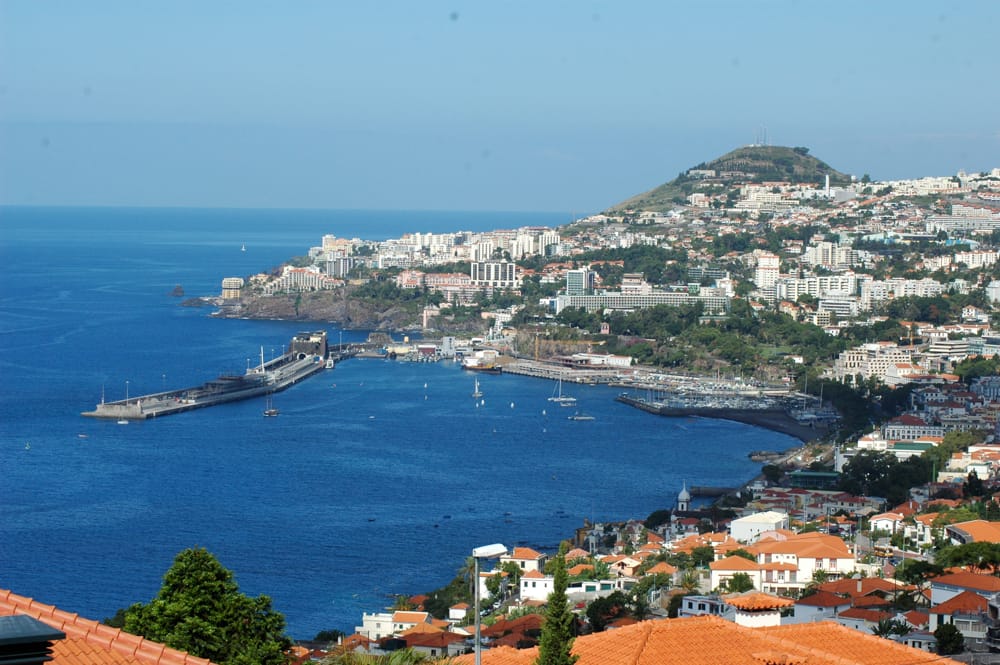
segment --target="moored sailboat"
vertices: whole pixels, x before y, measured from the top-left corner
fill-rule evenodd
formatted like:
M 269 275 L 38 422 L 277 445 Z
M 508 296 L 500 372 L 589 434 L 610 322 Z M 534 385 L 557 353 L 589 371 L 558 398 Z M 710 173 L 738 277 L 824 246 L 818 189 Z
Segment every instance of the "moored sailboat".
M 564 407 L 575 406 L 577 402 L 576 398 L 568 395 L 563 395 L 562 390 L 562 377 L 558 381 L 556 392 L 552 396 L 548 398 L 548 401 L 558 403 L 559 405 Z

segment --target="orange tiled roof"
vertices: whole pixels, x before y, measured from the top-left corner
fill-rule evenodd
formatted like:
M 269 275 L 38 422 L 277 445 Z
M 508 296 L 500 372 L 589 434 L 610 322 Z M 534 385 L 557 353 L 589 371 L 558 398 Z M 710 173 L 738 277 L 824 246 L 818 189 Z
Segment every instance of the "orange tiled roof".
M 737 596 L 733 596 L 724 598 L 726 603 L 741 610 L 748 611 L 753 611 L 774 610 L 790 606 L 795 604 L 794 600 L 787 598 L 782 598 L 768 594 L 757 592 Z
M 984 520 L 974 520 L 965 522 L 952 524 L 951 527 L 956 528 L 970 535 L 975 542 L 981 542 L 1000 543 L 1000 522 L 991 522 Z
M 496 622 L 490 626 L 481 628 L 482 634 L 489 637 L 494 637 L 509 634 L 514 634 L 523 635 L 526 631 L 533 630 L 539 630 L 544 622 L 544 616 L 537 613 L 530 613 L 514 619 L 503 619 Z
M 66 638 L 53 643 L 53 665 L 211 665 L 211 661 L 170 648 L 164 645 L 79 616 L 13 593 L 7 590 L 0 589 L 0 616 L 25 615 L 32 617 L 66 634 Z
M 417 623 L 416 625 L 399 633 L 402 636 L 406 636 L 423 633 L 439 633 L 445 631 L 441 628 L 428 623 Z
M 672 575 L 677 572 L 677 568 L 668 563 L 662 561 L 649 568 L 646 572 L 647 575 L 654 574 L 665 574 Z
M 659 665 L 663 663 L 682 662 L 686 665 L 763 665 L 767 663 L 807 663 L 811 665 L 919 665 L 925 663 L 939 663 L 955 665 L 958 661 L 908 647 L 827 621 L 756 629 L 740 626 L 717 617 L 699 617 L 645 621 L 614 630 L 578 637 L 573 643 L 573 653 L 580 657 L 576 665 Z M 482 652 L 482 665 L 531 665 L 538 656 L 538 648 L 522 650 L 503 647 Z M 472 653 L 455 659 L 457 665 L 470 665 L 474 659 Z
M 892 617 L 891 613 L 875 610 L 871 610 L 853 607 L 840 612 L 838 616 L 844 618 L 865 620 L 872 623 L 876 623 L 883 619 Z
M 963 591 L 950 599 L 935 606 L 928 611 L 933 614 L 946 615 L 951 615 L 957 612 L 970 613 L 974 613 L 985 612 L 987 608 L 987 602 L 985 598 L 971 591 Z
M 968 572 L 956 572 L 958 573 L 947 574 L 936 577 L 931 580 L 931 584 L 943 584 L 979 590 L 979 591 L 994 592 L 1000 591 L 1000 579 L 990 575 L 985 575 Z
M 397 611 L 392 614 L 392 619 L 393 623 L 428 623 L 430 616 L 428 612 L 405 611 Z
M 823 583 L 817 588 L 836 594 L 857 597 L 863 596 L 878 592 L 885 593 L 892 593 L 898 590 L 912 589 L 912 586 L 897 585 L 890 581 L 879 578 L 869 577 L 858 580 L 849 578 Z
M 435 633 L 407 633 L 404 638 L 408 647 L 443 648 L 454 642 L 464 641 L 465 636 L 454 633 L 440 631 Z
M 883 607 L 883 608 L 888 607 L 892 604 L 892 600 L 888 597 L 883 598 L 883 597 L 876 595 L 857 597 L 853 602 L 854 607 L 865 609 L 873 609 Z
M 359 633 L 355 633 L 344 638 L 341 646 L 345 649 L 350 650 L 354 650 L 360 647 L 367 651 L 374 642 L 366 636 L 362 635 Z
M 544 555 L 528 547 L 515 547 L 512 552 L 509 558 L 511 559 L 524 560 L 538 560 L 544 557 Z
M 713 570 L 728 571 L 732 570 L 743 571 L 756 571 L 761 568 L 758 564 L 740 556 L 734 555 L 720 560 L 709 563 L 709 568 Z

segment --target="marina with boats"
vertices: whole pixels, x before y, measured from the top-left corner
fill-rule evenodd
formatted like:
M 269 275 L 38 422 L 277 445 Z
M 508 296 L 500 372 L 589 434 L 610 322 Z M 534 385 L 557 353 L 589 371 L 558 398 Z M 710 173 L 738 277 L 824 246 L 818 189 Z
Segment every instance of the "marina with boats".
M 507 357 L 494 349 L 474 348 L 449 356 L 474 375 L 472 396 L 479 407 L 484 392 L 478 375 L 507 373 L 551 380 L 555 384 L 547 402 L 562 407 L 574 407 L 574 413 L 566 418 L 572 421 L 594 421 L 593 416 L 578 410 L 577 398 L 565 392 L 563 384 L 616 386 L 628 390 L 615 399 L 620 402 L 660 416 L 720 418 L 751 424 L 788 434 L 805 441 L 822 436 L 837 413 L 820 408 L 807 397 L 776 386 L 766 386 L 734 379 L 661 375 L 637 368 L 586 367 L 568 366 L 564 363 Z M 352 356 L 404 360 L 412 355 L 431 361 L 443 359 L 442 349 L 428 340 L 421 341 L 415 353 L 404 346 L 391 347 L 401 352 L 390 353 L 386 341 L 370 339 L 362 344 L 353 344 L 346 350 L 342 343 L 330 349 L 326 330 L 295 334 L 284 354 L 266 362 L 262 350 L 259 364 L 248 368 L 244 374 L 223 374 L 199 386 L 131 397 L 126 390 L 125 400 L 99 402 L 93 411 L 82 412 L 82 416 L 114 420 L 122 424 L 260 396 L 268 397 L 263 416 L 276 417 L 279 413 L 270 396 L 333 366 L 338 361 Z

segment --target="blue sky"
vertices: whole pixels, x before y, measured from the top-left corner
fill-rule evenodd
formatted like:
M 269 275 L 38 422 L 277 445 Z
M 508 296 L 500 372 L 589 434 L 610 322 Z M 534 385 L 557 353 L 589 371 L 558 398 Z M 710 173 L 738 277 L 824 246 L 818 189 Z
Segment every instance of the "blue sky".
M 753 141 L 765 126 L 770 144 L 804 146 L 841 171 L 887 179 L 983 170 L 1000 166 L 1000 92 L 996 33 L 1000 26 L 1000 2 L 844 2 L 782 1 L 628 2 L 310 1 L 0 0 L 0 204 L 272 207 L 595 212 L 673 178 L 679 171 Z

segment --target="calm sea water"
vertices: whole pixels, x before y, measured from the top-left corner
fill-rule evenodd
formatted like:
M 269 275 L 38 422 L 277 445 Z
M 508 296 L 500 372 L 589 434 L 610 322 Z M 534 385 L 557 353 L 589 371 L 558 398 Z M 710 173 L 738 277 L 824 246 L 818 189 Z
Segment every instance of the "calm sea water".
M 152 599 L 177 552 L 198 545 L 214 553 L 248 595 L 270 594 L 295 638 L 307 639 L 324 629 L 354 630 L 362 614 L 386 607 L 390 595 L 426 592 L 449 581 L 473 547 L 494 542 L 552 550 L 587 518 L 600 521 L 644 517 L 655 509 L 671 507 L 682 484 L 740 484 L 760 468 L 746 457 L 753 449 L 784 449 L 796 443 L 787 437 L 736 423 L 658 418 L 615 403 L 613 388 L 573 386 L 581 408 L 597 420 L 576 423 L 546 400 L 554 386 L 550 382 L 506 375 L 480 377 L 485 403 L 475 407 L 472 377 L 451 363 L 418 364 L 354 359 L 275 396 L 280 418 L 263 419 L 261 402 L 247 401 L 124 426 L 80 417 L 100 400 L 198 384 L 223 372 L 242 371 L 263 352 L 270 357 L 298 330 L 326 328 L 332 340 L 361 341 L 368 333 L 321 324 L 211 319 L 206 309 L 184 308 L 168 293 L 178 284 L 190 295 L 217 294 L 221 279 L 265 270 L 320 243 L 322 234 L 378 239 L 419 232 L 563 224 L 562 215 L 339 211 L 0 208 L 0 587 L 100 620 L 122 607 Z

